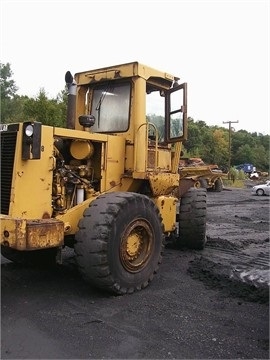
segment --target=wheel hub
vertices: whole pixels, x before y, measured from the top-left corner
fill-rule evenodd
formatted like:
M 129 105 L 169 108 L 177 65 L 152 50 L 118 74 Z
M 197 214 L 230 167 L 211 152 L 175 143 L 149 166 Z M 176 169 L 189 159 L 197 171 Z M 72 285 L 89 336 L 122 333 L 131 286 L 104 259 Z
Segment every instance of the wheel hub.
M 153 232 L 151 227 L 149 223 L 143 219 L 141 220 L 137 220 L 129 224 L 126 229 L 121 239 L 120 256 L 121 261 L 124 268 L 130 272 L 137 272 L 141 270 L 147 263 L 150 256 L 153 245 Z
M 127 248 L 126 250 L 128 257 L 132 258 L 136 256 L 138 254 L 141 243 L 140 238 L 138 235 L 139 234 L 133 233 L 135 234 L 131 234 L 127 239 Z

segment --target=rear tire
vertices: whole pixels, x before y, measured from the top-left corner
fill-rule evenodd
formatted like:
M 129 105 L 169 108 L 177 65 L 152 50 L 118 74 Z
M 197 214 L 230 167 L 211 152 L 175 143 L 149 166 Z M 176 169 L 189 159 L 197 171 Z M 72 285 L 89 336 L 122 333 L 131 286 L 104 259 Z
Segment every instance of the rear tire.
M 221 192 L 223 189 L 223 184 L 221 179 L 219 178 L 215 181 L 214 186 L 214 191 L 217 192 Z
M 188 192 L 180 199 L 179 216 L 179 233 L 175 240 L 177 247 L 186 247 L 192 249 L 202 250 L 204 248 L 206 241 L 206 217 L 207 211 L 206 198 L 207 194 L 206 189 L 201 188 L 197 189 L 191 187 Z
M 95 199 L 85 211 L 79 223 L 79 229 L 75 236 L 75 242 L 74 249 L 79 270 L 84 280 L 101 289 L 120 295 L 140 290 L 148 286 L 158 269 L 162 259 L 164 237 L 161 217 L 158 209 L 150 198 L 142 194 L 118 192 L 120 193 L 109 193 L 102 195 Z

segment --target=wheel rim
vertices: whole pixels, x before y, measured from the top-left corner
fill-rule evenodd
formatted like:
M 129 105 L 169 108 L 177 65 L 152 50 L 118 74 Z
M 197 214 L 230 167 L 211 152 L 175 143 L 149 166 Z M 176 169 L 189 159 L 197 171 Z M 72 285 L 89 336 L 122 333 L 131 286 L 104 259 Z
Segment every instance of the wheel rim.
M 154 241 L 152 228 L 148 222 L 144 220 L 136 220 L 129 224 L 124 233 L 121 239 L 120 254 L 121 263 L 126 270 L 133 273 L 140 271 L 145 267 L 149 259 L 151 254 Z
M 265 193 L 264 192 L 262 189 L 258 189 L 260 190 L 257 190 L 257 194 L 260 196 L 261 196 Z

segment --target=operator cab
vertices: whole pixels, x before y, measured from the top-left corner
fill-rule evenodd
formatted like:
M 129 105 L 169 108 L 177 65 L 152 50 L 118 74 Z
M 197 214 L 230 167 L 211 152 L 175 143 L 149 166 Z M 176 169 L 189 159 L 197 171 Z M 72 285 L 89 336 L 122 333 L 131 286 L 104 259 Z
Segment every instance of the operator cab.
M 69 71 L 66 75 L 66 82 L 72 99 L 76 98 L 76 104 L 74 100 L 72 106 L 77 108 L 70 111 L 74 116 L 74 128 L 82 127 L 94 133 L 122 134 L 127 132 L 127 139 L 134 141 L 136 131 L 146 120 L 148 124 L 149 138 L 157 139 L 159 144 L 166 144 L 184 140 L 187 135 L 186 129 L 187 113 L 186 83 L 178 85 L 179 78 L 135 62 L 76 74 L 74 80 Z

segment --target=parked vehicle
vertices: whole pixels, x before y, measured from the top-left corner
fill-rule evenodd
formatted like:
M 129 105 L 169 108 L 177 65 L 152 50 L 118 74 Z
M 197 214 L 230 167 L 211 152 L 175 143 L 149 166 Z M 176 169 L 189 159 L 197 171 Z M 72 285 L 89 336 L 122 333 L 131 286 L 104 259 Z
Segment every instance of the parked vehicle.
M 214 164 L 207 165 L 201 158 L 181 158 L 179 162 L 179 173 L 181 178 L 187 180 L 189 179 L 193 181 L 193 186 L 197 188 L 204 188 L 210 191 L 214 191 L 219 192 L 223 190 L 223 178 L 228 177 L 228 173 L 223 173 L 221 169 L 219 169 L 218 165 Z
M 236 165 L 235 168 L 240 171 L 241 170 L 243 170 L 245 173 L 250 175 L 251 173 L 256 172 L 256 167 L 249 163 L 245 163 L 245 164 Z
M 135 62 L 76 73 L 74 78 L 68 70 L 65 77 L 68 93 L 67 127 L 63 128 L 48 126 L 34 120 L 21 123 L 0 124 L 1 144 L 1 193 L 0 238 L 2 255 L 13 262 L 32 264 L 62 263 L 62 249 L 67 246 L 74 249 L 76 261 L 80 273 L 86 281 L 97 287 L 119 295 L 132 293 L 147 287 L 157 272 L 162 259 L 165 241 L 173 240 L 177 245 L 202 250 L 206 241 L 206 190 L 193 188 L 194 179 L 181 179 L 178 170 L 182 144 L 187 138 L 187 83 L 179 83 L 180 78 Z
M 266 195 L 270 195 L 270 180 L 266 182 L 267 183 L 257 185 L 252 187 L 252 194 L 260 196 Z

